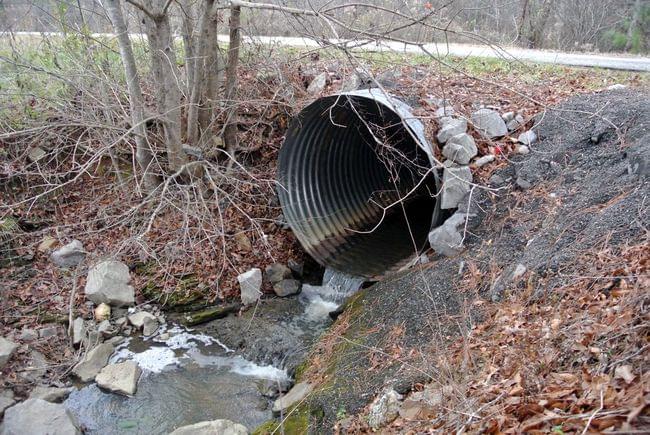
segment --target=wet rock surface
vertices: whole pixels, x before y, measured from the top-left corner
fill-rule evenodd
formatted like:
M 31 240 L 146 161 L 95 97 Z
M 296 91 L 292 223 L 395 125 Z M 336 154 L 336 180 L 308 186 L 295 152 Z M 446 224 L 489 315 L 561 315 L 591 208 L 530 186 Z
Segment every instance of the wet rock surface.
M 63 405 L 51 403 L 40 399 L 30 399 L 13 406 L 5 411 L 4 419 L 0 428 L 0 435 L 14 435 L 37 434 L 60 435 L 77 435 L 81 434 L 76 422 Z
M 230 420 L 220 419 L 221 420 L 208 421 L 197 423 L 179 428 L 170 433 L 170 435 L 216 435 L 214 434 L 223 435 L 247 435 L 248 431 L 245 426 L 231 421 Z
M 138 380 L 142 372 L 137 363 L 130 361 L 126 361 L 118 364 L 111 364 L 105 367 L 99 372 L 95 378 L 98 386 L 113 392 L 126 395 L 133 395 L 136 391 Z
M 3 337 L 0 337 L 0 369 L 8 362 L 11 357 L 18 346 L 17 344 Z

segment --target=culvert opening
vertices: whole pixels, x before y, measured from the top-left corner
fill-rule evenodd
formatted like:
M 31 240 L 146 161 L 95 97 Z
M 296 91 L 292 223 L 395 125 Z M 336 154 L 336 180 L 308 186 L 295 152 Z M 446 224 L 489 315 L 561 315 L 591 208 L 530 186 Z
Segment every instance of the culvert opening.
M 422 124 L 413 118 L 406 105 L 374 89 L 325 97 L 317 100 L 302 110 L 290 126 L 280 153 L 278 165 L 279 197 L 285 218 L 305 250 L 320 263 L 346 273 L 373 279 L 384 276 L 409 262 L 425 247 L 429 230 L 440 223 L 440 212 L 437 200 L 438 182 L 433 166 L 430 148 L 424 137 Z

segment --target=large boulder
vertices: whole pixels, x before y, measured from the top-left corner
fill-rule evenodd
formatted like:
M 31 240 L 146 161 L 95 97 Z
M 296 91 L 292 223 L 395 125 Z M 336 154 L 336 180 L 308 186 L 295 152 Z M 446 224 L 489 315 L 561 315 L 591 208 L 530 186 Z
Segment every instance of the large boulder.
M 73 368 L 72 373 L 78 377 L 83 382 L 88 382 L 94 379 L 96 375 L 100 372 L 100 370 L 106 366 L 110 357 L 114 351 L 114 346 L 110 343 L 106 342 L 98 345 L 87 353 L 81 362 L 80 362 Z
M 471 119 L 474 126 L 481 134 L 489 139 L 491 139 L 504 136 L 508 134 L 508 129 L 503 119 L 499 113 L 491 109 L 482 108 L 473 113 Z
M 266 279 L 270 284 L 275 284 L 281 281 L 292 277 L 292 272 L 288 267 L 283 264 L 279 263 L 274 263 L 266 267 L 265 272 Z
M 103 368 L 96 376 L 95 380 L 99 386 L 113 392 L 126 395 L 132 395 L 136 392 L 138 380 L 141 374 L 141 370 L 135 361 L 126 361 L 125 362 L 109 365 Z
M 446 144 L 443 148 L 442 153 L 446 158 L 460 164 L 465 165 L 469 163 L 472 158 L 476 155 L 478 151 L 474 139 L 468 133 L 462 133 L 448 139 Z
M 438 254 L 446 256 L 452 256 L 457 254 L 462 251 L 463 234 L 457 229 L 466 221 L 466 214 L 457 211 L 440 226 L 434 229 L 429 233 L 428 238 L 431 248 Z
M 51 261 L 57 266 L 63 268 L 70 268 L 75 267 L 84 260 L 86 253 L 82 244 L 79 240 L 73 240 L 73 241 L 58 249 L 53 252 L 50 257 Z
M 328 77 L 329 77 L 327 72 L 323 72 L 315 77 L 313 81 L 308 85 L 307 92 L 313 95 L 320 94 L 324 89 L 327 83 Z
M 225 419 L 218 419 L 220 420 L 206 421 L 181 427 L 173 431 L 168 435 L 247 435 L 248 431 L 245 426 Z
M 240 285 L 242 304 L 249 305 L 258 301 L 261 295 L 262 277 L 262 271 L 258 268 L 254 268 L 238 276 L 237 278 Z
M 441 207 L 443 209 L 452 209 L 457 208 L 460 202 L 471 189 L 472 176 L 471 171 L 468 166 L 452 166 L 444 168 L 443 176 Z
M 442 144 L 447 142 L 451 137 L 467 132 L 467 120 L 460 118 L 441 118 L 443 119 L 441 128 L 437 134 L 437 138 L 438 142 Z
M 4 338 L 5 337 L 0 337 L 0 370 L 8 362 L 11 357 L 18 346 L 17 344 L 11 341 Z
M 284 297 L 292 295 L 299 293 L 301 288 L 301 284 L 298 280 L 292 279 L 285 279 L 273 285 L 273 289 L 276 295 L 280 297 Z
M 15 435 L 36 434 L 59 435 L 76 435 L 81 434 L 73 417 L 69 414 L 64 405 L 51 403 L 40 399 L 30 399 L 9 408 L 5 412 L 3 424 L 0 428 L 0 435 Z
M 134 288 L 127 283 L 130 281 L 130 275 L 128 267 L 122 262 L 109 260 L 99 263 L 89 271 L 87 281 L 85 288 L 86 297 L 93 302 L 97 304 L 104 303 L 115 306 L 124 306 L 133 305 L 135 301 L 134 292 Z

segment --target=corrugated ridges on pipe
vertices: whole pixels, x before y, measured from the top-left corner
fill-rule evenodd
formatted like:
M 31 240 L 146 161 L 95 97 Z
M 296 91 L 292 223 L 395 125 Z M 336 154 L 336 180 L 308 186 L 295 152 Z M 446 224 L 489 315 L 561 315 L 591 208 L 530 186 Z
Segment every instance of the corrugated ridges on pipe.
M 344 272 L 368 278 L 380 277 L 408 262 L 425 246 L 429 230 L 440 223 L 440 212 L 436 197 L 438 186 L 430 145 L 425 139 L 423 126 L 412 114 L 408 106 L 377 88 L 320 98 L 302 110 L 290 126 L 280 153 L 278 165 L 279 197 L 285 218 L 305 250 L 322 264 Z

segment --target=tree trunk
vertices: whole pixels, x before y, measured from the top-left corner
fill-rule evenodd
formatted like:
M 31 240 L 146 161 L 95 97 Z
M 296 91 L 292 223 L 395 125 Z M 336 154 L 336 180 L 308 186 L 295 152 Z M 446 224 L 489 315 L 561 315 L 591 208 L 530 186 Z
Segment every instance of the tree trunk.
M 218 17 L 216 11 L 212 11 L 210 15 L 208 24 L 202 37 L 208 42 L 205 55 L 204 68 L 205 75 L 204 80 L 204 86 L 202 94 L 202 109 L 199 115 L 199 126 L 202 131 L 207 131 L 213 119 L 214 111 L 217 101 L 219 86 L 223 76 L 223 63 L 218 42 Z
M 195 55 L 194 76 L 194 82 L 191 87 L 190 100 L 188 104 L 188 119 L 187 132 L 188 142 L 193 145 L 199 145 L 205 141 L 201 137 L 203 132 L 208 128 L 213 116 L 213 112 L 217 98 L 219 85 L 222 75 L 222 63 L 218 45 L 217 32 L 217 18 L 214 0 L 205 0 L 199 23 L 198 42 Z
M 634 4 L 632 13 L 632 17 L 629 24 L 627 32 L 627 39 L 625 47 L 625 52 L 629 51 L 632 47 L 634 37 L 634 33 L 638 25 L 640 19 L 641 9 L 641 0 L 636 0 Z
M 173 45 L 173 37 L 168 13 L 159 13 L 153 17 L 143 16 L 150 48 L 152 69 L 154 77 L 154 87 L 158 114 L 163 126 L 166 147 L 169 164 L 169 172 L 174 173 L 183 167 L 187 162 L 187 157 L 182 148 L 181 137 L 181 112 L 180 107 L 181 91 L 175 51 Z
M 241 6 L 231 6 L 231 11 L 229 27 L 229 44 L 228 57 L 226 69 L 226 82 L 224 100 L 228 106 L 226 119 L 224 129 L 224 143 L 231 158 L 230 166 L 235 157 L 235 153 L 238 147 L 237 136 L 237 132 L 238 128 L 236 120 L 237 114 L 237 107 L 234 99 L 237 82 L 237 72 L 239 57 L 239 51 L 241 43 L 240 17 L 241 11 Z
M 145 124 L 143 98 L 134 56 L 122 10 L 120 0 L 105 0 L 103 2 L 117 36 L 120 53 L 124 67 L 129 96 L 132 124 L 136 145 L 136 160 L 143 173 L 144 187 L 146 192 L 153 190 L 159 183 L 159 177 L 153 170 L 153 154 L 149 142 L 147 141 Z
M 553 6 L 554 0 L 544 0 L 540 10 L 534 22 L 531 21 L 531 35 L 530 40 L 532 48 L 542 48 L 544 40 L 545 32 L 547 23 Z

